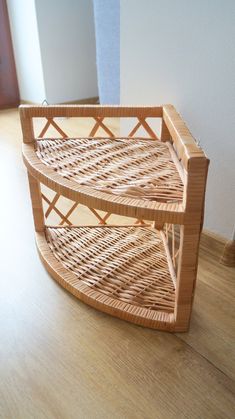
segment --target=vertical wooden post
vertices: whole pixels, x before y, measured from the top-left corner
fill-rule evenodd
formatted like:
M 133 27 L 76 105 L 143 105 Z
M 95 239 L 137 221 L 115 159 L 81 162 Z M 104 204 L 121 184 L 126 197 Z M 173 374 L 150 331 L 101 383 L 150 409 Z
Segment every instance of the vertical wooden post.
M 30 143 L 35 141 L 34 136 L 33 122 L 31 117 L 29 117 L 26 113 L 27 108 L 21 107 L 22 106 L 19 107 L 20 113 L 21 124 L 23 135 L 23 142 L 26 143 Z
M 45 224 L 44 219 L 44 215 L 42 201 L 40 184 L 38 180 L 36 179 L 28 172 L 28 176 L 30 191 L 32 206 L 34 222 L 35 227 L 35 231 L 40 232 L 44 231 L 44 226 Z
M 176 322 L 175 331 L 187 331 L 189 325 L 192 307 L 194 290 L 196 281 L 197 271 L 198 257 L 200 234 L 201 228 L 200 224 L 195 225 L 180 226 L 180 242 L 179 261 L 177 277 L 176 294 L 175 316 Z
M 203 221 L 204 208 L 205 190 L 208 166 L 209 160 L 205 157 L 188 158 L 187 177 L 187 181 L 184 198 L 185 212 L 186 213 L 185 220 L 186 224 L 181 226 L 180 233 L 180 238 L 179 261 L 177 276 L 175 314 L 176 324 L 175 331 L 186 331 L 189 325 L 192 307 L 194 291 L 196 281 L 197 273 L 198 258 L 200 235 Z
M 163 118 L 162 119 L 161 126 L 160 137 L 160 141 L 164 142 L 166 141 L 170 141 L 171 137 L 171 136 L 168 129 L 166 124 Z
M 45 227 L 44 219 L 44 215 L 42 201 L 41 193 L 40 182 L 31 175 L 28 170 L 28 178 L 31 198 L 33 214 L 35 229 L 38 233 L 44 231 L 44 225 Z M 31 116 L 29 115 L 27 107 L 20 107 L 20 116 L 22 128 L 23 136 L 23 143 L 33 143 L 35 142 L 33 125 L 33 121 Z

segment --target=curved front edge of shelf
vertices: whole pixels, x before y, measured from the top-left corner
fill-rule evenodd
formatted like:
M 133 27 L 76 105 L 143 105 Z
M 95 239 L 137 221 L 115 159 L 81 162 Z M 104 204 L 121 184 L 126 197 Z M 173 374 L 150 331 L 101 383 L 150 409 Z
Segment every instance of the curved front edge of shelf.
M 172 332 L 175 330 L 175 318 L 174 313 L 170 313 L 153 310 L 133 305 L 110 297 L 97 291 L 78 280 L 77 276 L 72 272 L 65 268 L 62 263 L 57 260 L 49 246 L 45 236 L 44 232 L 36 232 L 36 242 L 38 251 L 41 259 L 46 269 L 53 278 L 64 288 L 80 300 L 98 310 L 110 315 L 135 324 L 149 328 Z
M 182 203 L 162 203 L 154 201 L 140 200 L 136 198 L 125 197 L 109 194 L 105 192 L 98 191 L 90 187 L 76 184 L 75 182 L 64 178 L 55 171 L 40 161 L 35 152 L 33 143 L 28 144 L 23 144 L 23 159 L 28 171 L 40 182 L 46 186 L 67 198 L 80 203 L 86 206 L 111 213 L 129 217 L 155 221 L 161 223 L 168 222 L 166 223 L 184 224 L 185 213 Z

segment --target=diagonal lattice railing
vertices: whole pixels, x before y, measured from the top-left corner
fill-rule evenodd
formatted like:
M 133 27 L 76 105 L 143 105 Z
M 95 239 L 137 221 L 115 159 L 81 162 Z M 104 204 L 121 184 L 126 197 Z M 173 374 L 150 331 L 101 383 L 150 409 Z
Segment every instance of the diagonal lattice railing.
M 145 131 L 151 139 L 159 140 L 157 133 L 152 129 L 146 119 L 144 118 L 137 117 L 137 124 L 134 126 L 126 137 L 130 138 L 134 138 L 134 136 L 140 128 L 144 129 Z M 100 128 L 111 138 L 117 137 L 117 135 L 113 133 L 109 127 L 104 123 L 104 117 L 94 117 L 92 118 L 95 122 L 87 137 L 95 137 L 95 136 Z M 65 139 L 70 137 L 66 133 L 58 124 L 53 118 L 46 118 L 46 122 L 39 134 L 36 138 L 44 138 L 46 134 L 50 127 L 52 127 L 59 133 L 61 137 Z
M 61 226 L 70 226 L 78 224 L 73 219 L 79 220 L 79 207 L 85 207 L 78 202 L 73 201 L 66 199 L 67 205 L 64 205 L 62 201 L 66 198 L 56 192 L 53 197 L 46 196 L 51 195 L 51 191 L 48 195 L 46 189 L 42 193 L 42 198 L 44 202 L 44 212 L 45 220 L 49 222 L 49 224 L 54 224 L 54 214 L 60 220 L 56 223 Z M 88 216 L 88 212 L 93 215 L 93 220 L 97 220 L 99 225 L 107 225 L 112 213 L 101 213 L 94 208 L 86 207 Z M 144 222 L 144 220 L 134 219 L 133 222 L 134 225 L 149 225 Z M 113 224 L 111 220 L 110 224 Z

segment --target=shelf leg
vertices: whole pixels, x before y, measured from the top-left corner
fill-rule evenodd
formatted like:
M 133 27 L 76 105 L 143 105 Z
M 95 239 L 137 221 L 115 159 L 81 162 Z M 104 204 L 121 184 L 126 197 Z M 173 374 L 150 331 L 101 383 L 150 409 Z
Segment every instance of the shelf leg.
M 44 221 L 44 215 L 42 201 L 41 193 L 40 182 L 36 179 L 28 172 L 28 178 L 30 191 L 32 206 L 34 222 L 35 227 L 35 231 L 40 232 L 44 231 L 45 222 Z
M 201 225 L 182 225 L 180 228 L 180 241 L 179 262 L 177 275 L 176 288 L 175 321 L 176 319 L 175 331 L 187 331 L 189 326 L 192 307 L 194 291 L 196 280 L 197 272 L 198 256 Z

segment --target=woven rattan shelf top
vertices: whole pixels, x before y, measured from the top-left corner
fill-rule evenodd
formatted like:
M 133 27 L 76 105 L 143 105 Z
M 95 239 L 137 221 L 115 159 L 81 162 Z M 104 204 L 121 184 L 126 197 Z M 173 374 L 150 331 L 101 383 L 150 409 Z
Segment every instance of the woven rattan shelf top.
M 184 212 L 182 201 L 184 186 L 172 155 L 173 149 L 171 144 L 149 139 L 107 138 L 85 138 L 65 139 L 40 139 L 33 143 L 24 145 L 23 152 L 26 165 L 33 175 L 43 183 L 72 200 L 81 202 L 87 206 L 122 215 L 160 221 L 182 223 Z
M 38 245 L 40 253 L 53 275 L 66 288 L 82 300 L 111 314 L 142 324 L 153 321 L 152 327 L 159 326 L 159 321 L 172 322 L 174 317 L 175 291 L 174 279 L 170 268 L 165 245 L 159 232 L 153 228 L 125 226 L 120 227 L 108 226 L 100 226 L 96 227 L 46 227 L 46 236 L 38 234 Z
M 118 195 L 151 200 L 161 202 L 182 202 L 183 186 L 179 174 L 171 157 L 168 145 L 159 141 L 138 139 L 133 140 L 129 139 L 87 138 L 80 138 L 78 139 L 55 139 L 57 140 L 44 139 L 37 142 L 37 154 L 41 161 L 52 168 L 58 173 L 66 179 L 75 181 L 80 185 L 89 186 L 97 190 Z

